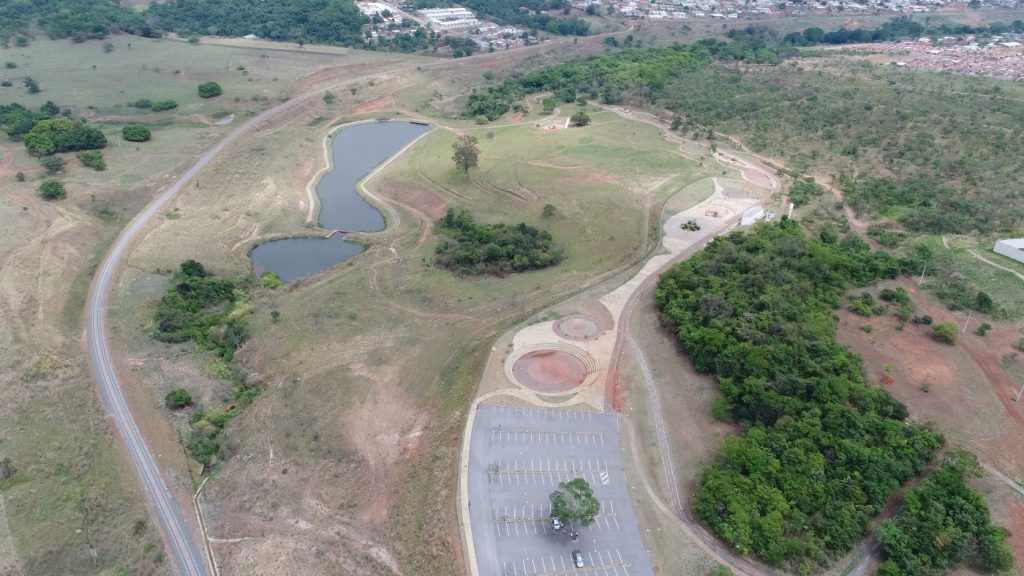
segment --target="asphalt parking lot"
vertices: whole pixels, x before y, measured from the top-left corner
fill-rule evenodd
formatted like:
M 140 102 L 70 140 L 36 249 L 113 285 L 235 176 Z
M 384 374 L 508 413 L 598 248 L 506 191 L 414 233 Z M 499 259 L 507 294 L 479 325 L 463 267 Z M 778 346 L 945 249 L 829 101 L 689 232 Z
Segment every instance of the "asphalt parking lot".
M 605 576 L 654 576 L 628 494 L 619 441 L 616 414 L 554 409 L 478 406 L 470 441 L 468 486 L 473 537 L 480 576 L 554 576 L 563 574 Z M 602 507 L 592 526 L 578 529 L 580 539 L 572 543 L 566 528 L 556 531 L 551 528 L 549 495 L 562 482 L 580 477 L 588 481 Z M 578 549 L 584 558 L 584 568 L 575 568 L 571 556 Z

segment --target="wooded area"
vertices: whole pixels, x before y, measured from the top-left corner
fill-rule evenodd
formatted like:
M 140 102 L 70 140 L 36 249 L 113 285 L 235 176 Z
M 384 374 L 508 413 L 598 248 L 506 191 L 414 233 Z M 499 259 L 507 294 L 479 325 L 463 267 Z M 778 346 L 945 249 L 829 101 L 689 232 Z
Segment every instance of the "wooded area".
M 512 226 L 504 224 L 481 225 L 465 210 L 457 211 L 449 207 L 446 214 L 438 223 L 439 232 L 444 237 L 435 249 L 435 263 L 464 276 L 486 274 L 502 275 L 551 266 L 560 263 L 564 257 L 562 251 L 554 247 L 551 235 L 547 232 L 522 223 Z
M 777 224 L 763 224 L 750 233 L 737 232 L 715 240 L 704 250 L 663 274 L 655 294 L 664 321 L 677 335 L 681 348 L 691 357 L 698 371 L 716 374 L 722 394 L 715 406 L 715 417 L 736 421 L 744 433 L 724 440 L 714 465 L 705 470 L 693 502 L 695 514 L 741 553 L 753 553 L 772 564 L 802 571 L 829 563 L 830 559 L 849 550 L 867 531 L 868 521 L 880 512 L 895 489 L 921 471 L 944 441 L 939 431 L 906 423 L 907 409 L 883 389 L 869 386 L 863 377 L 859 358 L 839 345 L 836 339 L 837 318 L 833 313 L 851 287 L 898 275 L 899 263 L 887 254 L 867 251 L 861 242 L 826 243 L 806 238 L 796 222 L 786 219 Z

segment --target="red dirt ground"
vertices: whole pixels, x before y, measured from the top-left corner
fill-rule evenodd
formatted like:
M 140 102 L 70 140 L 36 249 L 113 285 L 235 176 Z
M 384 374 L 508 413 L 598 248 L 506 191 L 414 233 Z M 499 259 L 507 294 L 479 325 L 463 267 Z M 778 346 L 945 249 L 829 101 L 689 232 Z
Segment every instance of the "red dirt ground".
M 960 336 L 955 347 L 932 340 L 930 327 L 907 324 L 902 331 L 896 330 L 897 320 L 892 314 L 867 318 L 840 309 L 840 326 L 838 336 L 841 343 L 861 355 L 868 380 L 874 383 L 883 382 L 890 393 L 908 406 L 912 418 L 921 421 L 934 421 L 947 436 L 949 446 L 966 448 L 976 453 L 980 461 L 994 467 L 1010 477 L 1024 478 L 1024 407 L 1011 400 L 1017 391 L 1012 380 L 1002 369 L 1000 361 L 1003 356 L 1012 352 L 1011 343 L 1020 337 L 1015 328 L 997 325 L 986 337 L 977 336 L 970 330 Z M 907 289 L 917 307 L 917 314 L 933 316 L 935 323 L 950 321 L 962 326 L 966 316 L 930 302 L 910 279 L 902 279 L 899 284 Z M 1011 518 L 1011 536 L 1007 541 L 1019 559 L 1024 558 L 1024 506 L 1016 498 L 990 503 L 993 509 L 1004 508 Z M 869 323 L 874 329 L 868 334 L 859 328 Z M 982 321 L 975 317 L 970 326 L 975 327 Z
M 756 169 L 748 169 L 743 171 L 743 175 L 745 179 L 758 186 L 767 189 L 773 189 L 773 180 L 760 170 Z
M 585 364 L 573 355 L 566 352 L 554 350 L 543 350 L 529 353 L 516 360 L 513 366 L 513 374 L 519 383 L 535 391 L 548 394 L 553 394 L 569 392 L 582 384 L 588 373 Z

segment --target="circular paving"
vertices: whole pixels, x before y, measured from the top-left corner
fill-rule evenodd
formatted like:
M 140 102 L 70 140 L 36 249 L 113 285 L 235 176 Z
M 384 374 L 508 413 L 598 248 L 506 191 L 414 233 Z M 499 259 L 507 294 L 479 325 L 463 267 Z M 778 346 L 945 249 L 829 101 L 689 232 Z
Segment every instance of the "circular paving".
M 569 316 L 556 321 L 553 326 L 555 333 L 564 338 L 576 341 L 586 341 L 593 340 L 599 337 L 605 332 L 596 321 L 584 316 Z
M 570 353 L 558 350 L 538 350 L 526 354 L 515 360 L 512 369 L 513 376 L 520 384 L 537 392 L 548 394 L 566 393 L 582 385 L 588 374 L 588 369 L 581 359 Z

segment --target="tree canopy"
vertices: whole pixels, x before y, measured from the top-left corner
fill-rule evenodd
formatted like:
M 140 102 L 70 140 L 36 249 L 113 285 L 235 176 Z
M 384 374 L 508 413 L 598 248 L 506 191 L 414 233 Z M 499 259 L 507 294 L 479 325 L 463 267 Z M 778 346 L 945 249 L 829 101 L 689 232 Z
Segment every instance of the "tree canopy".
M 938 576 L 960 564 L 966 564 L 982 572 L 1005 572 L 1013 566 L 1012 552 L 1003 542 L 1009 534 L 1008 530 L 991 524 L 988 508 L 983 498 L 965 482 L 968 477 L 981 475 L 981 467 L 972 453 L 956 450 L 949 453 L 942 464 L 918 486 L 907 491 L 902 509 L 895 518 L 884 522 L 877 532 L 885 555 L 885 562 L 878 571 L 879 576 Z
M 58 118 L 39 120 L 23 138 L 24 144 L 30 153 L 37 156 L 43 156 L 54 153 L 101 148 L 107 144 L 106 137 L 101 131 L 78 120 Z
M 440 266 L 465 276 L 484 274 L 502 275 L 550 266 L 560 263 L 564 256 L 560 250 L 554 247 L 551 235 L 547 232 L 522 223 L 512 226 L 504 224 L 479 225 L 466 209 L 458 211 L 449 208 L 446 214 L 438 223 L 438 228 L 443 238 L 435 249 L 435 262 Z
M 806 238 L 795 222 L 785 219 L 777 223 L 760 225 L 751 233 L 736 232 L 713 241 L 705 250 L 668 270 L 659 280 L 656 297 L 664 322 L 675 331 L 681 347 L 692 359 L 697 370 L 716 374 L 722 395 L 715 405 L 715 416 L 735 421 L 744 433 L 724 440 L 714 464 L 703 473 L 694 500 L 694 513 L 718 535 L 742 553 L 752 553 L 773 564 L 809 570 L 846 551 L 867 532 L 868 520 L 879 513 L 894 490 L 922 469 L 942 443 L 942 436 L 929 428 L 905 422 L 908 410 L 883 389 L 869 386 L 862 375 L 860 359 L 836 342 L 837 317 L 833 313 L 850 287 L 899 274 L 899 263 L 886 254 L 868 252 L 861 242 L 827 243 Z
M 458 169 L 466 173 L 472 168 L 478 166 L 479 153 L 478 142 L 475 136 L 468 135 L 461 135 L 453 145 L 453 159 Z
M 590 526 L 600 511 L 600 502 L 594 497 L 592 489 L 587 481 L 582 478 L 577 478 L 570 481 L 559 483 L 559 489 L 552 492 L 549 497 L 551 504 L 551 515 L 558 518 L 564 522 L 573 522 L 583 526 Z

